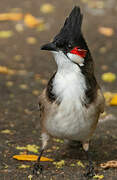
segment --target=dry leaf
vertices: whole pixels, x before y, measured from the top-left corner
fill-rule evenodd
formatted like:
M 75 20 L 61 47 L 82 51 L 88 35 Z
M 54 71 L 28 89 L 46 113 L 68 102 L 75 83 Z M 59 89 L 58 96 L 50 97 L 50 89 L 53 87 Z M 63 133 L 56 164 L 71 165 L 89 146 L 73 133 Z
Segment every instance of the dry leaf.
M 23 147 L 17 146 L 16 149 L 21 150 L 27 150 L 31 152 L 38 153 L 39 146 L 33 145 L 28 144 L 28 145 Z
M 35 17 L 30 14 L 26 14 L 24 18 L 24 21 L 27 26 L 31 28 L 37 27 L 38 26 L 42 23 L 44 22 L 40 19 L 35 18 Z
M 112 28 L 106 27 L 99 27 L 98 31 L 102 34 L 109 37 L 110 35 L 111 37 L 114 33 L 114 30 Z
M 0 38 L 8 38 L 12 36 L 13 34 L 13 32 L 11 31 L 0 31 Z
M 66 161 L 62 160 L 58 162 L 54 162 L 53 164 L 57 167 L 56 168 L 60 169 L 58 168 L 62 168 L 63 165 L 65 165 L 65 162 Z
M 37 90 L 33 90 L 32 93 L 33 95 L 38 96 L 40 92 Z
M 92 177 L 95 179 L 103 179 L 104 177 L 104 175 L 96 175 Z
M 116 77 L 116 75 L 114 73 L 108 72 L 109 73 L 105 73 L 102 75 L 102 79 L 103 81 L 111 83 L 111 82 L 115 81 Z
M 109 105 L 111 100 L 112 100 L 113 96 L 114 96 L 113 93 L 109 92 L 105 92 L 103 93 L 106 103 L 106 105 Z
M 105 163 L 100 164 L 100 165 L 103 169 L 110 168 L 117 168 L 117 160 L 112 160 L 114 161 L 108 161 Z
M 60 139 L 53 138 L 54 141 L 58 143 L 64 143 L 64 141 Z
M 117 94 L 115 94 L 110 102 L 110 105 L 117 105 Z
M 15 27 L 16 31 L 21 32 L 24 30 L 23 24 L 19 23 L 15 25 Z
M 15 55 L 14 58 L 14 60 L 19 62 L 20 60 L 21 62 L 22 56 L 23 55 Z
M 0 132 L 6 134 L 12 134 L 12 132 L 8 129 L 4 129 L 6 130 L 1 130 Z
M 75 167 L 75 164 L 73 163 L 69 165 L 72 167 Z
M 22 169 L 22 168 L 26 169 L 24 168 L 29 168 L 30 166 L 31 165 L 27 165 L 23 164 L 18 167 L 18 168 Z
M 44 23 L 45 22 L 40 23 L 39 27 L 38 25 L 37 27 L 37 31 L 39 32 L 43 31 L 47 29 L 47 27 Z
M 32 37 L 28 37 L 26 40 L 28 44 L 32 44 L 30 45 L 36 44 L 37 41 L 36 38 Z
M 78 160 L 77 165 L 83 168 L 85 167 L 81 161 L 79 161 Z
M 0 15 L 0 21 L 5 21 L 9 20 L 16 21 L 23 19 L 23 14 L 21 13 L 3 13 L 1 14 Z
M 13 158 L 18 160 L 29 161 L 37 161 L 38 157 L 37 155 L 23 154 L 19 155 L 14 155 Z M 52 161 L 54 160 L 46 157 L 44 157 L 42 156 L 40 160 L 41 161 Z
M 29 87 L 25 84 L 20 84 L 19 87 L 24 90 L 27 90 L 28 88 Z
M 7 81 L 6 84 L 7 85 L 5 86 L 12 87 L 14 83 L 11 81 Z
M 52 4 L 47 3 L 43 4 L 40 8 L 40 10 L 41 12 L 46 14 L 47 13 L 52 13 L 53 12 L 55 8 Z
M 11 75 L 15 74 L 16 71 L 8 68 L 5 66 L 0 66 L 0 74 L 6 74 Z

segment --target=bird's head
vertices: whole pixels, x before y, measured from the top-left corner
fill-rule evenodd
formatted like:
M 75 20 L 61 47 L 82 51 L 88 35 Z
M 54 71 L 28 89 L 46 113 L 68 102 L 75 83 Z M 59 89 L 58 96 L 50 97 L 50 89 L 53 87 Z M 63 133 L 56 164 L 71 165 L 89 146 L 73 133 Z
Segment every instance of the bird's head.
M 87 54 L 88 48 L 85 42 L 81 32 L 81 28 L 83 16 L 80 11 L 80 8 L 75 6 L 69 16 L 69 17 L 66 18 L 64 25 L 60 31 L 55 37 L 52 42 L 49 43 L 42 46 L 41 49 L 41 50 L 45 50 L 52 51 L 55 55 L 59 56 L 59 53 L 61 56 L 65 56 L 65 59 L 70 61 L 74 63 L 81 64 L 83 65 L 84 61 L 85 58 Z

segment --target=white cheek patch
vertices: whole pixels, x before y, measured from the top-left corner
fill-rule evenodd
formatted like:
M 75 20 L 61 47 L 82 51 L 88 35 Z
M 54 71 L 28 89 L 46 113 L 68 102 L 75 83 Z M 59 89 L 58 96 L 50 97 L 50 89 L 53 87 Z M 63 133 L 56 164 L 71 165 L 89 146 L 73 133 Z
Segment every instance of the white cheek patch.
M 81 56 L 70 53 L 67 53 L 67 55 L 71 61 L 72 61 L 79 64 L 81 66 L 85 65 L 83 64 L 84 62 L 84 58 L 81 57 Z

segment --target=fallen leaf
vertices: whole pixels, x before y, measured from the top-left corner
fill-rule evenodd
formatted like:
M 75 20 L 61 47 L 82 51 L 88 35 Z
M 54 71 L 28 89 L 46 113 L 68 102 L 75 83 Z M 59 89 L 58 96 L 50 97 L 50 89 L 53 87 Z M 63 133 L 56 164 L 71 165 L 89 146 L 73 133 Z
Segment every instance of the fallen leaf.
M 40 92 L 37 90 L 33 90 L 32 93 L 33 95 L 38 96 Z
M 45 22 L 40 23 L 39 27 L 38 25 L 37 27 L 37 31 L 39 32 L 43 31 L 47 29 L 47 27 L 44 23 Z
M 58 168 L 62 168 L 63 165 L 65 165 L 65 162 L 66 161 L 62 160 L 58 162 L 53 162 L 53 163 L 56 167 L 56 168 L 60 169 Z
M 64 141 L 60 139 L 53 138 L 54 141 L 58 143 L 64 143 Z
M 115 81 L 116 77 L 117 76 L 113 73 L 110 72 L 102 74 L 102 79 L 103 81 L 111 83 L 111 82 Z
M 8 68 L 5 66 L 0 66 L 0 74 L 6 74 L 11 75 L 15 74 L 16 71 Z
M 22 168 L 26 169 L 24 168 L 29 168 L 30 166 L 31 165 L 27 165 L 23 164 L 18 167 L 18 168 L 22 169 Z
M 105 47 L 101 47 L 99 50 L 100 53 L 103 54 L 107 52 L 107 48 Z
M 37 27 L 38 26 L 42 23 L 43 23 L 42 19 L 38 19 L 33 16 L 30 14 L 26 14 L 24 18 L 24 21 L 27 26 L 31 28 Z
M 27 161 L 37 161 L 38 157 L 37 155 L 23 154 L 19 155 L 14 155 L 13 158 L 18 160 Z M 44 157 L 42 156 L 40 160 L 41 161 L 52 161 L 54 160 L 46 157 Z
M 47 13 L 52 13 L 54 11 L 55 7 L 52 5 L 48 3 L 43 4 L 40 8 L 40 10 L 41 12 L 46 14 Z
M 13 36 L 13 32 L 9 30 L 10 31 L 0 31 L 0 38 L 8 38 L 12 36 Z
M 8 21 L 6 20 L 18 21 L 22 19 L 23 19 L 23 14 L 21 13 L 4 13 L 0 14 L 0 21 Z
M 11 87 L 13 86 L 13 82 L 11 81 L 7 81 L 6 84 L 6 86 Z
M 0 131 L 0 132 L 6 134 L 12 134 L 11 130 L 7 129 L 3 130 Z
M 106 27 L 99 27 L 98 30 L 100 33 L 106 36 L 108 36 L 108 37 L 113 35 L 114 34 L 114 30 L 112 28 Z
M 32 37 L 28 37 L 26 40 L 27 43 L 33 45 L 34 43 L 35 45 L 37 41 L 36 38 Z
M 92 177 L 95 179 L 103 179 L 104 177 L 104 175 L 96 175 Z
M 100 164 L 100 165 L 103 169 L 110 168 L 117 168 L 117 160 L 111 160 L 113 161 L 108 161 L 105 163 Z
M 24 90 L 27 90 L 28 88 L 29 87 L 25 84 L 20 84 L 19 87 Z
M 79 161 L 78 160 L 77 165 L 83 168 L 85 167 L 81 161 Z
M 16 149 L 21 150 L 27 150 L 31 152 L 38 153 L 39 146 L 33 145 L 28 144 L 27 146 L 22 146 L 24 147 L 17 146 Z
M 106 105 L 109 105 L 111 100 L 112 100 L 112 99 L 114 95 L 113 93 L 109 92 L 104 92 L 103 94 L 105 99 Z
M 17 32 L 21 32 L 25 29 L 24 28 L 23 24 L 19 23 L 15 25 L 15 28 Z
M 21 62 L 22 56 L 23 55 L 16 55 L 15 57 L 14 55 L 14 60 L 19 62 L 20 60 Z
M 75 167 L 75 164 L 71 163 L 73 164 L 70 164 L 71 167 Z
M 115 94 L 110 102 L 110 105 L 117 105 L 117 94 Z

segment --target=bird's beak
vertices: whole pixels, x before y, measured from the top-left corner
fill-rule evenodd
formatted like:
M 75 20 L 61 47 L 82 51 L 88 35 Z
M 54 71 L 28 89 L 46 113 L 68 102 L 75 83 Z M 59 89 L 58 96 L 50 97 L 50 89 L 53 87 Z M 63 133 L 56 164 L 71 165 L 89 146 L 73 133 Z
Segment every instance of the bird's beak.
M 41 50 L 56 51 L 57 51 L 57 48 L 55 44 L 51 42 L 51 43 L 46 44 L 41 47 Z

